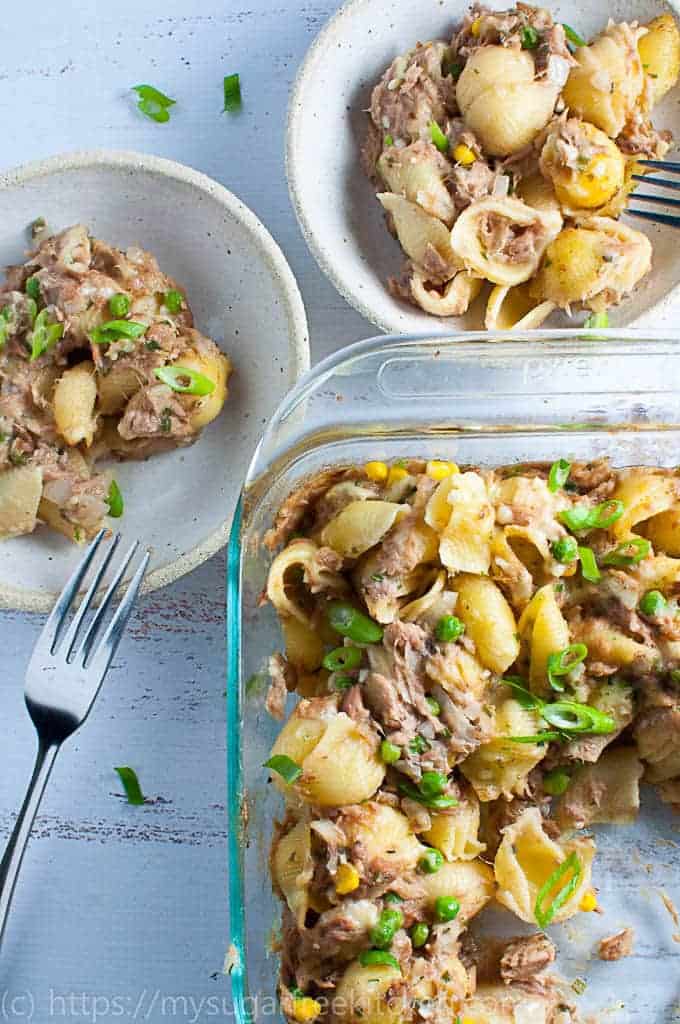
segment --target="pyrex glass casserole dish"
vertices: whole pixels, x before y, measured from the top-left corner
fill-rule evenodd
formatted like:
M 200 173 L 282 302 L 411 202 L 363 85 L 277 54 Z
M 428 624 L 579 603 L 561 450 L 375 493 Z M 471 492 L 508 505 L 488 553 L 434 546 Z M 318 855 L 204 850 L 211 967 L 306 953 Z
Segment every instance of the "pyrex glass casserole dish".
M 269 878 L 268 853 L 273 821 L 281 813 L 282 801 L 262 766 L 280 726 L 264 710 L 267 656 L 282 645 L 274 609 L 258 605 L 272 556 L 260 543 L 285 497 L 303 479 L 330 465 L 415 457 L 489 466 L 539 460 L 609 458 L 616 465 L 678 465 L 680 440 L 680 337 L 624 332 L 561 331 L 495 338 L 480 333 L 448 338 L 379 338 L 356 344 L 325 361 L 303 379 L 275 414 L 253 458 L 233 526 L 228 555 L 228 744 L 229 760 L 231 975 L 237 1022 L 281 1021 L 276 998 L 277 961 L 273 949 L 279 911 Z M 595 881 L 604 915 L 584 915 L 553 931 L 561 953 L 559 970 L 580 989 L 587 984 L 577 1003 L 584 1013 L 605 1010 L 612 1021 L 677 1021 L 680 928 L 668 910 L 680 902 L 680 851 L 677 818 L 644 786 L 642 812 L 635 827 L 598 827 Z M 636 935 L 634 955 L 616 965 L 590 958 L 597 940 L 632 924 Z M 491 932 L 518 933 L 518 922 L 493 913 L 484 915 Z

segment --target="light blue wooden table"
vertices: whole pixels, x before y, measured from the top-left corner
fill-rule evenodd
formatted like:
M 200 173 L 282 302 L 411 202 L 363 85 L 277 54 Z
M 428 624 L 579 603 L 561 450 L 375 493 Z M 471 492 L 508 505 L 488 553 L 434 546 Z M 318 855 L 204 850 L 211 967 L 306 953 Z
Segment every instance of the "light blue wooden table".
M 27 855 L 0 961 L 0 1019 L 131 1020 L 192 1022 L 231 1018 L 227 981 L 221 973 L 227 941 L 226 895 L 224 557 L 220 555 L 181 582 L 144 600 L 123 644 L 91 720 L 60 757 Z M 33 5 L 3 4 L 1 90 L 2 168 L 67 150 L 107 146 L 151 152 L 190 164 L 225 184 L 256 212 L 282 246 L 299 281 L 308 310 L 315 361 L 340 345 L 373 333 L 325 281 L 307 253 L 288 200 L 283 157 L 286 105 L 296 67 L 335 3 L 252 0 L 241 8 L 235 0 L 120 0 L 113 6 L 97 0 L 38 0 Z M 34 757 L 34 736 L 23 707 L 22 688 L 26 660 L 42 623 L 40 617 L 0 612 L 0 675 L 2 718 L 0 749 L 0 836 L 8 833 Z M 178 100 L 169 125 L 156 125 L 136 113 L 129 86 L 149 81 Z M 129 763 L 137 769 L 146 792 L 164 801 L 138 809 L 124 804 L 112 766 Z M 236 70 L 241 74 L 245 110 L 237 117 L 221 116 L 223 76 Z

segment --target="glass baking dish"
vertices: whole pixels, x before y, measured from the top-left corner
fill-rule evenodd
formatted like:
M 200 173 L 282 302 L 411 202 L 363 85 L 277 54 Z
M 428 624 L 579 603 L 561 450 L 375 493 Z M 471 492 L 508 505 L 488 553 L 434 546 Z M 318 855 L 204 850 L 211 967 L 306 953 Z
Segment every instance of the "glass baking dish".
M 270 423 L 252 461 L 234 521 L 228 553 L 228 711 L 230 966 L 237 1024 L 282 1020 L 276 999 L 277 958 L 271 951 L 278 919 L 278 904 L 270 892 L 268 853 L 272 823 L 281 810 L 281 800 L 262 767 L 279 727 L 264 710 L 267 656 L 281 645 L 274 610 L 258 606 L 271 558 L 260 542 L 282 501 L 300 480 L 329 465 L 413 457 L 452 459 L 458 463 L 494 465 L 539 460 L 609 458 L 616 464 L 674 465 L 680 461 L 680 336 L 633 332 L 586 332 L 582 330 L 517 334 L 510 340 L 475 333 L 448 338 L 376 338 L 351 346 L 318 365 L 284 401 Z M 664 894 L 680 906 L 680 825 L 646 786 L 641 817 L 633 828 L 599 827 L 594 879 L 605 915 L 584 914 L 553 930 L 561 952 L 559 967 L 569 980 L 584 979 L 588 986 L 578 1002 L 583 1012 L 606 1011 L 607 1021 L 680 1021 L 680 931 L 663 902 Z M 605 964 L 591 956 L 596 940 L 633 924 L 636 934 L 635 955 L 619 964 Z M 491 928 L 516 935 L 524 926 L 499 912 Z

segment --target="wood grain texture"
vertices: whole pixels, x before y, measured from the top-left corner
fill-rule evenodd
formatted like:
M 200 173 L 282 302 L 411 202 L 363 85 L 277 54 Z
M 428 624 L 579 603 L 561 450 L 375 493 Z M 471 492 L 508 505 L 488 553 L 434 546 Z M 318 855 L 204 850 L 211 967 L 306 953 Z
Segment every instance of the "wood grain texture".
M 227 941 L 226 899 L 224 557 L 220 555 L 177 584 L 141 602 L 90 721 L 61 753 L 27 856 L 0 961 L 0 1016 L 11 1018 L 100 1020 L 197 1021 L 229 1019 L 228 984 L 221 972 Z M 0 74 L 0 124 L 3 128 L 2 168 L 67 150 L 110 146 L 152 152 L 193 165 L 226 185 L 257 213 L 283 248 L 298 279 L 309 313 L 314 361 L 343 345 L 375 332 L 327 283 L 307 252 L 290 207 L 284 173 L 283 149 L 287 100 L 295 71 L 312 39 L 337 4 L 333 2 L 202 0 L 119 0 L 114 6 L 91 0 L 38 1 L 31 6 L 7 4 L 3 10 L 3 59 Z M 0 753 L 0 834 L 7 835 L 32 764 L 35 737 L 22 703 L 23 670 L 42 623 L 37 617 L 0 612 L 0 691 L 2 714 Z M 655 896 L 649 896 L 649 930 L 639 954 L 657 970 L 677 970 L 678 954 Z M 156 125 L 137 114 L 129 87 L 150 81 L 178 101 L 168 125 Z M 141 808 L 126 805 L 112 767 L 128 763 L 137 770 L 145 793 L 157 801 Z M 618 858 L 612 841 L 598 875 L 604 880 L 609 867 L 631 898 L 638 893 L 642 868 Z M 245 109 L 236 116 L 222 115 L 222 77 L 236 70 L 241 76 Z M 663 884 L 664 872 L 657 867 L 648 887 Z

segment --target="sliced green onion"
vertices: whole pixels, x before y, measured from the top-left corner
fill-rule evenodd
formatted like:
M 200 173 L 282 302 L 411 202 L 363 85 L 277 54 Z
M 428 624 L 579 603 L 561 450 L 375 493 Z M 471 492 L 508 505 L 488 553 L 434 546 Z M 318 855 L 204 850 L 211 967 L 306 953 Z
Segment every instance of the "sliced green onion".
M 401 782 L 399 785 L 399 790 L 401 794 L 415 801 L 432 810 L 445 810 L 458 805 L 458 801 L 456 798 L 444 795 L 440 795 L 432 797 L 427 797 L 412 782 Z
M 438 641 L 443 642 L 453 642 L 465 632 L 465 625 L 460 619 L 453 615 L 446 615 L 439 619 L 435 628 L 435 634 Z
M 420 735 L 416 735 L 409 743 L 409 748 L 413 754 L 421 754 L 427 751 L 430 745 L 426 739 Z
M 112 316 L 119 319 L 125 317 L 129 311 L 130 307 L 130 300 L 128 296 L 123 293 L 117 293 L 109 298 L 108 305 Z
M 380 747 L 380 755 L 384 764 L 393 764 L 400 760 L 402 753 L 400 747 L 387 740 L 382 740 Z
M 380 950 L 364 950 L 359 955 L 359 963 L 363 966 L 380 966 L 385 965 L 394 967 L 400 970 L 399 963 L 395 957 L 388 952 Z
M 423 873 L 430 874 L 434 874 L 440 870 L 444 863 L 444 858 L 441 852 L 433 847 L 425 849 L 418 861 L 418 866 Z
M 381 913 L 378 920 L 369 933 L 369 940 L 373 946 L 379 949 L 387 949 L 391 944 L 398 930 L 402 927 L 404 918 L 401 910 L 394 908 L 386 908 Z
M 139 110 L 146 116 L 158 123 L 166 123 L 170 118 L 169 108 L 177 102 L 150 85 L 142 84 L 132 87 L 139 97 L 137 105 Z
M 11 320 L 12 318 L 9 306 L 4 306 L 0 311 L 0 350 L 5 344 L 9 336 L 11 328 Z
M 507 738 L 514 743 L 530 744 L 534 743 L 538 744 L 555 741 L 561 738 L 559 733 L 555 731 L 542 731 L 532 735 L 520 736 L 513 736 Z
M 289 785 L 295 782 L 302 774 L 302 768 L 292 759 L 286 755 L 274 755 L 262 765 L 277 773 Z
M 551 545 L 551 552 L 555 560 L 563 564 L 570 564 L 578 559 L 578 545 L 576 539 L 571 536 L 567 536 L 554 541 Z
M 36 302 L 40 301 L 41 295 L 40 284 L 38 278 L 35 276 L 31 276 L 26 280 L 25 287 L 25 293 Z
M 530 710 L 540 708 L 542 701 L 528 690 L 524 684 L 524 680 L 519 677 L 513 676 L 505 676 L 502 681 L 512 690 L 513 697 L 523 707 Z
M 561 907 L 565 904 L 577 889 L 582 877 L 583 865 L 576 853 L 572 853 L 550 876 L 538 892 L 534 910 L 536 920 L 540 927 L 544 928 L 550 924 Z M 571 873 L 571 876 L 553 898 L 545 905 L 553 890 Z
M 136 772 L 130 766 L 121 766 L 114 769 L 118 775 L 123 786 L 128 803 L 134 805 L 143 805 L 145 801 Z
M 645 593 L 640 601 L 639 607 L 642 613 L 649 616 L 657 616 L 663 613 L 667 607 L 667 603 L 665 598 L 661 592 L 657 590 L 652 590 Z
M 418 922 L 411 928 L 410 935 L 411 941 L 413 948 L 421 948 L 427 943 L 430 931 L 428 925 L 424 922 Z
M 582 530 L 599 528 L 604 529 L 612 525 L 620 518 L 624 510 L 624 506 L 622 502 L 616 499 L 610 499 L 591 508 L 585 505 L 576 505 L 559 513 L 560 520 L 571 530 L 577 532 Z
M 49 323 L 49 312 L 45 309 L 37 315 L 29 338 L 31 345 L 30 362 L 34 361 L 55 345 L 62 338 L 65 326 L 61 323 Z
M 113 319 L 102 324 L 91 331 L 89 335 L 91 341 L 96 344 L 110 344 L 123 338 L 135 340 L 141 337 L 148 330 L 148 325 L 144 323 L 122 319 Z
M 436 717 L 441 714 L 441 705 L 435 698 L 427 695 L 425 699 L 431 713 Z
M 461 62 L 456 61 L 448 63 L 444 62 L 442 66 L 442 74 L 445 76 L 449 75 L 456 80 L 459 78 L 464 68 L 464 64 Z
M 215 383 L 207 376 L 192 369 L 175 364 L 175 365 L 157 368 L 153 371 L 156 378 L 176 392 L 200 396 L 210 395 L 215 389 Z
M 165 293 L 163 303 L 167 309 L 172 314 L 177 314 L 181 311 L 184 300 L 182 293 L 176 289 L 171 289 Z
M 25 302 L 26 310 L 30 322 L 32 326 L 36 320 L 38 311 L 36 301 L 29 296 L 27 296 Z
M 346 636 L 357 643 L 368 644 L 381 642 L 383 635 L 382 627 L 348 603 L 339 601 L 331 601 L 328 606 L 328 621 L 331 628 L 341 635 Z
M 550 469 L 548 477 L 548 487 L 551 492 L 555 493 L 565 485 L 569 477 L 571 466 L 570 462 L 564 459 L 560 459 L 553 463 Z
M 599 313 L 594 313 L 588 316 L 584 323 L 584 327 L 587 329 L 592 329 L 596 328 L 605 329 L 609 327 L 609 316 L 606 311 Z
M 539 33 L 531 26 L 528 25 L 523 27 L 520 34 L 521 42 L 521 48 L 525 50 L 535 49 L 538 45 L 539 41 Z
M 597 583 L 601 578 L 601 573 L 598 567 L 596 558 L 592 548 L 585 546 L 578 546 L 578 554 L 581 565 L 581 570 L 583 578 L 592 583 Z
M 394 142 L 393 136 L 390 134 L 386 134 L 383 140 L 383 144 L 384 148 L 387 148 L 393 146 Z
M 572 27 L 565 23 L 562 23 L 566 38 L 572 45 L 578 48 L 586 46 L 586 42 Z
M 124 509 L 124 502 L 122 494 L 116 481 L 112 479 L 106 500 L 108 507 L 108 515 L 113 518 L 119 518 L 123 515 Z
M 390 904 L 398 904 L 404 902 L 403 898 L 397 893 L 393 891 L 388 891 L 383 897 L 383 902 Z
M 558 652 L 551 653 L 548 658 L 547 665 L 548 680 L 553 690 L 564 691 L 564 685 L 559 681 L 560 677 L 566 675 L 584 661 L 588 653 L 588 647 L 582 643 L 575 643 Z
M 436 919 L 440 922 L 449 922 L 455 919 L 458 915 L 460 911 L 460 903 L 454 896 L 441 896 L 436 898 L 434 910 Z
M 223 82 L 224 105 L 223 112 L 236 112 L 241 109 L 242 103 L 242 99 L 240 83 L 240 77 L 238 72 L 224 77 Z
M 439 151 L 445 154 L 449 151 L 449 141 L 447 137 L 434 119 L 429 125 L 431 140 Z
M 611 565 L 621 567 L 627 567 L 636 565 L 649 555 L 651 548 L 651 542 L 645 538 L 639 537 L 634 537 L 620 544 L 613 550 L 608 553 L 602 560 L 602 565 Z
M 331 672 L 344 671 L 352 671 L 358 668 L 361 662 L 362 656 L 361 650 L 355 647 L 348 646 L 336 648 L 325 655 L 322 662 L 323 667 Z
M 428 798 L 438 796 L 444 792 L 448 783 L 447 776 L 440 772 L 436 771 L 426 771 L 423 774 L 419 783 L 419 788 L 422 795 Z
M 566 770 L 561 768 L 556 768 L 546 774 L 543 778 L 543 788 L 545 792 L 552 796 L 560 796 L 566 791 L 570 783 L 570 776 Z
M 351 688 L 357 681 L 355 677 L 348 675 L 341 674 L 339 675 L 335 675 L 333 683 L 334 689 L 337 691 L 345 691 Z
M 544 704 L 540 712 L 542 718 L 550 725 L 559 730 L 569 733 L 586 733 L 596 735 L 608 734 L 616 730 L 616 722 L 612 717 L 590 706 L 571 701 L 561 701 Z

